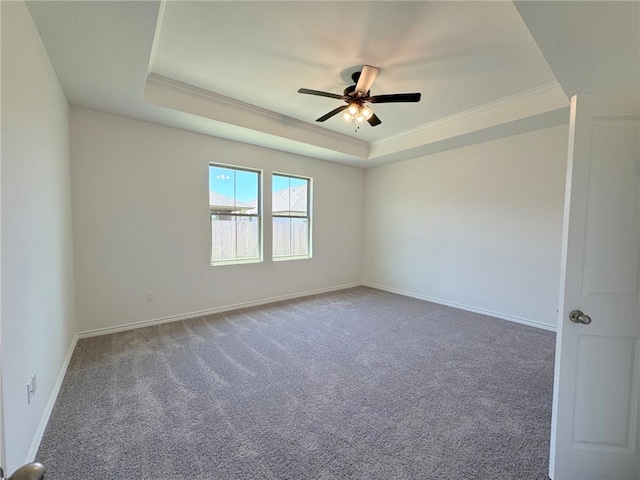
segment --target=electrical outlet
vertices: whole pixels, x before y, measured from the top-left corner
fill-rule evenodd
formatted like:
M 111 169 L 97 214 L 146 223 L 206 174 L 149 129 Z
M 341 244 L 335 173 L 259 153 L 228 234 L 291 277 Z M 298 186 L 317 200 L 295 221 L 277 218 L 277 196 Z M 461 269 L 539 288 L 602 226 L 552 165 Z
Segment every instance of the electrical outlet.
M 147 293 L 147 302 L 154 302 L 155 300 L 155 292 L 151 291 L 150 291 L 148 292 Z
M 36 392 L 36 377 L 35 373 L 34 373 L 27 384 L 27 398 L 28 404 L 30 404 L 32 399 Z

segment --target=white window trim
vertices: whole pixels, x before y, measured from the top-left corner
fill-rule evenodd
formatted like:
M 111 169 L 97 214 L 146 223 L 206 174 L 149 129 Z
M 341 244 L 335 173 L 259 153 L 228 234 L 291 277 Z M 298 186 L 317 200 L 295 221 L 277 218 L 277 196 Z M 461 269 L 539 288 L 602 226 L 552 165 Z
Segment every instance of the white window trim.
M 258 190 L 256 202 L 258 214 L 243 214 L 224 213 L 222 214 L 237 217 L 251 217 L 258 218 L 258 256 L 250 258 L 238 258 L 219 260 L 213 260 L 212 256 L 213 244 L 212 215 L 221 215 L 221 213 L 213 213 L 209 206 L 209 256 L 210 266 L 213 267 L 228 265 L 236 265 L 262 263 L 264 259 L 263 249 L 264 250 L 263 234 L 264 218 L 262 197 L 263 187 L 263 178 L 264 174 L 263 170 L 240 166 L 213 162 L 209 162 L 209 167 L 218 167 L 255 173 L 258 173 Z M 208 189 L 210 192 L 210 185 Z
M 312 202 L 313 178 L 305 176 L 273 171 L 271 176 L 272 184 L 271 193 L 273 196 L 273 177 L 278 176 L 303 180 L 307 181 L 307 216 L 283 215 L 273 215 L 273 203 L 271 206 L 271 223 L 273 227 L 273 218 L 307 218 L 307 254 L 287 255 L 274 255 L 272 246 L 271 258 L 273 262 L 310 259 L 313 257 L 312 252 Z M 272 232 L 272 243 L 273 241 L 273 230 Z

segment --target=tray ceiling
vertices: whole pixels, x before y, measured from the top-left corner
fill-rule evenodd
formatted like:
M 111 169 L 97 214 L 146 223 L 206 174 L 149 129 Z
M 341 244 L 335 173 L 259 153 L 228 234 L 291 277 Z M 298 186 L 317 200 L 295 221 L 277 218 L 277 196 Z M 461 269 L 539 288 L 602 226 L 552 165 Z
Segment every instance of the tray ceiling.
M 363 168 L 529 129 L 566 121 L 567 97 L 515 5 L 510 2 L 278 2 L 101 1 L 87 2 L 29 1 L 28 5 L 60 82 L 71 104 L 317 158 L 346 163 Z M 376 127 L 347 125 L 337 116 L 319 125 L 315 119 L 341 104 L 339 100 L 297 94 L 300 87 L 339 93 L 351 83 L 350 75 L 365 63 L 381 68 L 371 94 L 422 92 L 420 103 L 372 105 L 383 124 Z M 539 11 L 528 12 L 539 24 L 543 17 Z

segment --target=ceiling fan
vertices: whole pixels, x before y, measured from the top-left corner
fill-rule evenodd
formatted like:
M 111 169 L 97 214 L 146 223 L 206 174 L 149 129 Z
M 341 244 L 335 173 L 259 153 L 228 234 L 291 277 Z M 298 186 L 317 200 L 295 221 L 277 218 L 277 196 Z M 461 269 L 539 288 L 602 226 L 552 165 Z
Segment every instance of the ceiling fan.
M 351 77 L 355 84 L 347 87 L 344 91 L 342 95 L 326 92 L 302 88 L 297 91 L 299 93 L 327 97 L 342 100 L 347 103 L 338 107 L 317 119 L 316 122 L 323 122 L 337 114 L 344 111 L 342 118 L 346 123 L 354 122 L 359 125 L 366 121 L 372 126 L 376 126 L 382 123 L 369 106 L 365 105 L 367 103 L 382 103 L 419 102 L 421 97 L 421 93 L 409 93 L 393 94 L 370 96 L 370 88 L 378 74 L 379 68 L 367 65 L 364 65 L 361 72 L 354 72 Z

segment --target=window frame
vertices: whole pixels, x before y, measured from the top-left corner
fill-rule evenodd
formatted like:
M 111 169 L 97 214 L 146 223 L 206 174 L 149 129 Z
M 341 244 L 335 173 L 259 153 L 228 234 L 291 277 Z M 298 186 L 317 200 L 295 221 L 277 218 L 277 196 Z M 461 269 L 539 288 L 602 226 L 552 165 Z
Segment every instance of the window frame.
M 273 261 L 282 261 L 308 259 L 312 259 L 312 192 L 313 178 L 305 176 L 273 171 L 271 173 L 271 194 L 272 198 L 271 211 L 271 223 L 272 229 L 271 242 L 272 240 L 271 256 Z M 306 216 L 298 215 L 288 215 L 274 214 L 273 205 L 273 182 L 274 176 L 285 177 L 291 179 L 303 180 L 307 182 L 306 209 Z M 303 254 L 276 255 L 274 251 L 275 242 L 274 241 L 274 228 L 273 230 L 274 220 L 278 218 L 297 219 L 307 219 L 307 232 L 306 236 L 307 240 L 307 253 Z
M 209 203 L 209 230 L 210 241 L 209 248 L 210 266 L 214 267 L 216 266 L 261 263 L 263 261 L 263 203 L 262 199 L 263 185 L 263 170 L 252 168 L 214 162 L 209 162 L 208 172 L 213 167 L 229 169 L 236 171 L 248 172 L 257 174 L 256 214 L 221 212 L 213 209 Z M 214 239 L 213 224 L 214 216 L 225 215 L 236 218 L 257 218 L 258 222 L 257 257 L 243 258 L 233 258 L 221 260 L 213 260 L 213 245 Z M 235 193 L 233 199 L 235 202 L 239 202 Z M 208 190 L 212 192 L 210 180 Z M 236 254 L 237 252 L 237 231 L 236 233 Z

